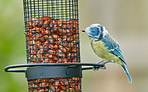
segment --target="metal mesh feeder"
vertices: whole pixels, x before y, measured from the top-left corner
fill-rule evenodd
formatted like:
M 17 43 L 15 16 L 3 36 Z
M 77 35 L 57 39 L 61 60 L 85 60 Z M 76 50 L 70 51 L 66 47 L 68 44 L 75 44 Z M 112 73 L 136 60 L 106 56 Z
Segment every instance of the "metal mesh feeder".
M 25 33 L 26 40 L 27 60 L 27 64 L 17 65 L 12 65 L 5 68 L 6 73 L 7 72 L 25 72 L 27 80 L 28 80 L 28 91 L 31 92 L 80 92 L 82 91 L 81 86 L 82 70 L 93 69 L 103 67 L 105 66 L 102 64 L 84 63 L 80 63 L 79 31 L 78 7 L 78 0 L 23 0 L 24 10 Z M 18 68 L 20 67 L 26 67 L 26 69 L 10 69 L 13 68 Z M 93 66 L 91 67 L 83 67 L 82 69 L 82 66 Z
M 27 57 L 27 63 L 75 63 L 80 62 L 79 42 L 78 13 L 78 0 L 24 0 L 24 5 L 25 33 L 26 37 Z M 68 91 L 79 92 L 81 91 L 81 87 L 80 82 L 81 84 L 81 79 L 78 77 L 72 77 L 66 78 L 60 77 L 62 78 L 48 78 L 36 79 L 28 80 L 28 84 L 29 90 L 30 92 L 45 91 L 53 91 L 57 92 Z M 53 72 L 55 71 L 50 71 Z

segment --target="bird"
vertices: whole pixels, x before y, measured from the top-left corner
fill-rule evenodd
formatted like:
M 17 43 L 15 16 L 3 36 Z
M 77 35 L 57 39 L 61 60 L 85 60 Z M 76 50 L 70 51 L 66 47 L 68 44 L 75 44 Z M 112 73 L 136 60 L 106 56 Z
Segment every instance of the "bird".
M 108 61 L 113 63 L 117 63 L 117 64 L 121 65 L 127 76 L 129 83 L 133 84 L 132 83 L 132 79 L 128 71 L 126 65 L 127 67 L 127 65 L 123 57 L 122 53 L 120 49 L 119 43 L 113 38 L 112 38 L 108 32 L 105 28 L 105 27 L 99 24 L 93 24 L 91 25 L 85 29 L 81 31 L 84 32 L 89 36 L 89 37 L 91 44 L 91 46 L 93 50 L 97 55 L 98 56 L 102 59 L 103 59 L 103 63 L 104 61 L 108 62 Z

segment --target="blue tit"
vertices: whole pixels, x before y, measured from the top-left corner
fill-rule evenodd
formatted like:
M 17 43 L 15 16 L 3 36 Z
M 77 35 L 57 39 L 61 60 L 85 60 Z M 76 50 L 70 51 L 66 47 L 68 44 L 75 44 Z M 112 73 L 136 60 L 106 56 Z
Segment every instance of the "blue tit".
M 118 42 L 111 37 L 108 32 L 105 28 L 105 27 L 99 24 L 93 24 L 91 25 L 84 30 L 81 31 L 85 32 L 88 35 L 91 42 L 91 45 L 94 51 L 98 56 L 104 60 L 114 62 L 120 65 L 121 65 L 125 72 L 127 76 L 130 83 L 132 84 L 132 79 L 126 67 L 126 63 L 124 59 L 118 43 Z

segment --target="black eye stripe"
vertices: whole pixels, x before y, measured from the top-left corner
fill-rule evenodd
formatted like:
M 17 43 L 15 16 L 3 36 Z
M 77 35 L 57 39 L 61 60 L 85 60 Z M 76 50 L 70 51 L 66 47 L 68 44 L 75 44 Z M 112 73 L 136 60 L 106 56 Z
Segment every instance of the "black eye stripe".
M 101 26 L 101 31 L 103 31 L 103 26 Z
M 97 26 L 101 28 L 101 31 L 103 31 L 103 26 L 99 25 Z

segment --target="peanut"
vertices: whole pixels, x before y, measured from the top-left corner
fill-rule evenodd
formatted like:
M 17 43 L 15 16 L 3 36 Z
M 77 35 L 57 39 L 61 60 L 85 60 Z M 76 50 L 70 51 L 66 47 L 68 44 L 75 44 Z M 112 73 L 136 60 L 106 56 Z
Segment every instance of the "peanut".
M 25 34 L 26 38 L 27 50 L 27 59 L 28 63 L 76 63 L 80 61 L 79 58 L 79 41 L 80 43 L 78 32 L 79 32 L 78 28 L 78 24 L 76 19 L 71 19 L 67 21 L 61 21 L 61 20 L 45 16 L 41 16 L 43 17 L 29 18 L 26 20 L 25 21 L 26 28 L 24 29 L 26 30 L 24 34 Z M 45 92 L 43 91 L 50 92 L 80 92 L 80 78 L 76 77 L 71 77 L 73 78 L 52 78 L 32 80 L 29 81 L 29 87 L 30 87 L 29 91 L 32 92 L 41 92 L 39 91 Z

